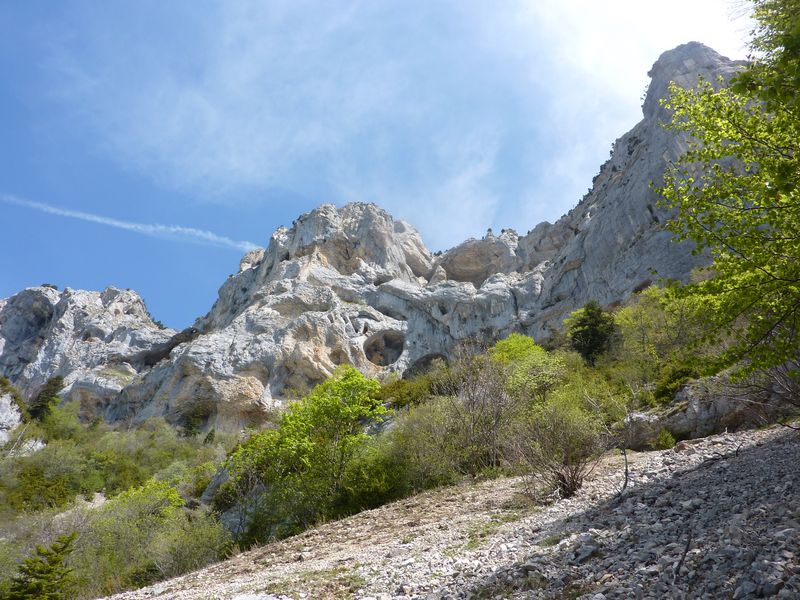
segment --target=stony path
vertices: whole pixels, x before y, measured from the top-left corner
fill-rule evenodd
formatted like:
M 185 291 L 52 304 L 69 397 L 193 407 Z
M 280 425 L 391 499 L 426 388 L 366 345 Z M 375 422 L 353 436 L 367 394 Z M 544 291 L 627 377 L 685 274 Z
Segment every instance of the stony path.
M 800 447 L 798 435 L 781 427 L 762 431 L 720 435 L 680 444 L 673 450 L 631 456 L 632 482 L 623 498 L 615 498 L 622 480 L 620 457 L 606 457 L 597 472 L 575 498 L 539 508 L 523 500 L 519 479 L 503 479 L 434 491 L 316 528 L 299 536 L 244 553 L 228 561 L 152 587 L 115 596 L 118 600 L 147 598 L 265 600 L 280 598 L 427 598 L 671 598 L 742 598 L 765 597 L 800 598 L 800 489 L 797 484 Z

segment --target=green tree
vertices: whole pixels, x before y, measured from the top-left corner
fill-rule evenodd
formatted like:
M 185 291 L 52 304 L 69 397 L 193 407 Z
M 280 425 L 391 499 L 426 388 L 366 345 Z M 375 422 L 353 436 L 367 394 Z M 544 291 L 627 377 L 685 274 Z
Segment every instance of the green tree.
M 60 376 L 56 376 L 49 379 L 34 399 L 30 403 L 28 409 L 31 418 L 38 421 L 42 421 L 49 414 L 53 407 L 59 403 L 61 399 L 58 394 L 64 388 L 64 379 Z
M 582 308 L 575 311 L 565 320 L 565 324 L 571 345 L 584 359 L 590 365 L 594 365 L 596 359 L 610 348 L 615 330 L 614 320 L 612 315 L 602 309 L 596 301 L 590 300 Z
M 348 492 L 345 483 L 348 468 L 369 439 L 364 430 L 367 423 L 381 419 L 387 412 L 379 401 L 380 385 L 377 381 L 368 379 L 351 366 L 340 366 L 329 379 L 318 385 L 305 397 L 289 406 L 276 429 L 264 431 L 254 435 L 230 457 L 228 462 L 232 477 L 226 488 L 240 502 L 242 531 L 250 521 L 250 532 L 244 541 L 281 537 L 299 531 L 320 519 L 335 516 L 344 511 Z
M 493 363 L 505 369 L 506 389 L 513 398 L 520 400 L 534 399 L 542 402 L 546 393 L 561 381 L 565 373 L 565 363 L 562 354 L 547 351 L 536 343 L 532 338 L 517 333 L 513 333 L 506 338 L 497 342 L 489 351 L 489 357 Z
M 688 135 L 689 149 L 666 170 L 660 192 L 664 197 L 664 205 L 678 213 L 670 228 L 682 239 L 690 239 L 713 256 L 712 277 L 686 288 L 701 306 L 715 333 L 708 338 L 727 343 L 719 362 L 720 367 L 743 361 L 745 370 L 773 367 L 797 358 L 800 336 L 800 139 L 800 3 L 796 0 L 753 0 L 757 24 L 751 46 L 757 58 L 727 85 L 701 81 L 695 89 L 685 89 L 673 84 L 664 106 L 673 112 L 668 128 Z
M 304 400 L 291 406 L 282 420 L 281 427 L 287 445 L 294 451 L 301 464 L 316 476 L 323 487 L 323 494 L 332 497 L 340 493 L 346 467 L 356 451 L 367 439 L 363 425 L 370 420 L 378 419 L 387 412 L 379 403 L 380 386 L 377 381 L 366 378 L 352 366 L 342 366 L 326 381 L 316 386 Z
M 18 575 L 13 578 L 8 595 L 8 600 L 66 600 L 72 597 L 74 582 L 72 575 L 72 569 L 66 566 L 66 561 L 72 551 L 77 534 L 73 533 L 69 535 L 59 536 L 50 547 L 37 546 L 33 555 L 25 559 L 18 569 Z

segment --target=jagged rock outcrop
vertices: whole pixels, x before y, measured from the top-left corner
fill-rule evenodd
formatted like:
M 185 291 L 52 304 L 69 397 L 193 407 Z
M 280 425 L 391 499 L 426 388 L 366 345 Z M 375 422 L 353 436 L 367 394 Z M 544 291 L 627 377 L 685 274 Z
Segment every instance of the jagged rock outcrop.
M 110 287 L 100 293 L 67 289 L 63 292 L 44 286 L 24 290 L 0 303 L 0 373 L 8 378 L 30 399 L 50 378 L 60 374 L 65 380 L 64 398 L 80 400 L 84 415 L 100 416 L 105 408 L 134 377 L 137 371 L 128 362 L 118 361 L 114 357 L 128 356 L 145 349 L 150 349 L 169 340 L 176 332 L 160 328 L 153 322 L 142 299 L 134 292 Z
M 495 236 L 490 230 L 485 237 L 479 240 L 470 239 L 445 253 L 437 262 L 437 266 L 441 266 L 447 279 L 456 281 L 471 282 L 477 289 L 492 275 L 498 273 L 511 273 L 519 268 L 517 252 L 519 237 L 513 229 L 502 230 L 501 236 Z
M 692 42 L 663 53 L 649 73 L 651 80 L 643 106 L 643 120 L 613 144 L 611 157 L 601 168 L 589 192 L 577 206 L 552 226 L 540 225 L 520 240 L 519 246 L 528 252 L 522 254 L 523 268 L 532 267 L 544 259 L 551 263 L 547 271 L 535 332 L 543 332 L 559 323 L 566 312 L 592 299 L 608 305 L 618 302 L 658 278 L 685 280 L 693 268 L 708 261 L 705 256 L 692 256 L 690 243 L 675 244 L 671 235 L 662 225 L 670 216 L 658 207 L 658 197 L 649 184 L 660 181 L 666 164 L 675 159 L 686 150 L 686 139 L 662 128 L 660 124 L 669 120 L 669 115 L 658 103 L 666 95 L 669 82 L 674 81 L 686 87 L 694 86 L 699 76 L 711 81 L 732 76 L 744 63 L 728 60 L 700 43 Z
M 651 69 L 652 82 L 643 106 L 643 120 L 614 143 L 611 158 L 602 166 L 589 192 L 574 209 L 555 223 L 541 223 L 521 237 L 511 229 L 468 241 L 434 257 L 411 226 L 371 204 L 323 205 L 274 232 L 267 247 L 246 253 L 237 272 L 225 282 L 211 311 L 186 332 L 160 331 L 150 320 L 142 303 L 133 293 L 107 290 L 101 294 L 33 288 L 0 303 L 0 371 L 30 394 L 50 376 L 61 373 L 68 379 L 67 395 L 80 399 L 86 411 L 113 420 L 139 420 L 159 414 L 177 423 L 189 416 L 206 419 L 207 427 L 235 428 L 262 419 L 290 389 L 304 389 L 326 378 L 339 364 L 350 363 L 372 377 L 406 370 L 449 352 L 462 340 L 476 338 L 487 342 L 517 330 L 541 339 L 558 326 L 566 315 L 592 298 L 611 306 L 660 277 L 684 280 L 707 257 L 692 255 L 690 244 L 675 244 L 663 224 L 670 217 L 660 209 L 649 182 L 660 181 L 665 165 L 685 149 L 685 139 L 659 127 L 668 118 L 658 102 L 671 80 L 691 86 L 700 74 L 711 80 L 732 75 L 740 65 L 695 42 L 664 53 Z

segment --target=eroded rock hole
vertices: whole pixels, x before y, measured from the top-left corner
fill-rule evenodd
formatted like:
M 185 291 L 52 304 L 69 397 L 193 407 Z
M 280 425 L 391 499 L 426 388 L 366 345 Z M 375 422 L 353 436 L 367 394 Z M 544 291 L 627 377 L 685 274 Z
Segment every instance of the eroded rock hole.
M 387 366 L 396 362 L 400 357 L 403 351 L 405 338 L 402 333 L 395 331 L 382 331 L 371 336 L 364 344 L 364 351 L 368 360 L 379 366 Z

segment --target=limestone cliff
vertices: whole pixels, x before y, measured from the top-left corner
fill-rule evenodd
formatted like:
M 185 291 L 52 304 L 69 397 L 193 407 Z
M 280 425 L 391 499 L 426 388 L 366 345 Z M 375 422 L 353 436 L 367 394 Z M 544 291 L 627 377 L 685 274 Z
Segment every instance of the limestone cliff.
M 324 205 L 298 218 L 291 227 L 276 230 L 265 249 L 250 251 L 241 260 L 239 272 L 225 282 L 211 311 L 185 332 L 163 331 L 155 327 L 138 295 L 111 289 L 98 293 L 32 288 L 0 303 L 0 372 L 31 395 L 50 375 L 63 374 L 69 386 L 65 394 L 81 401 L 85 414 L 101 414 L 110 421 L 141 420 L 157 414 L 179 423 L 189 415 L 205 419 L 208 427 L 237 428 L 248 422 L 258 422 L 291 389 L 306 388 L 324 379 L 338 364 L 350 363 L 372 377 L 403 371 L 448 353 L 458 341 L 473 338 L 490 341 L 516 330 L 541 338 L 558 326 L 565 315 L 591 298 L 610 306 L 661 277 L 685 280 L 706 257 L 692 255 L 690 245 L 674 243 L 663 225 L 670 216 L 659 209 L 649 182 L 660 180 L 665 165 L 685 149 L 685 141 L 658 126 L 667 116 L 657 103 L 671 80 L 691 86 L 700 74 L 709 79 L 729 76 L 740 66 L 700 44 L 690 43 L 663 54 L 653 67 L 641 122 L 614 143 L 611 158 L 602 166 L 589 192 L 574 209 L 555 223 L 541 223 L 521 237 L 513 229 L 467 242 L 433 257 L 414 228 L 372 204 Z
M 101 293 L 67 289 L 61 292 L 48 286 L 27 289 L 0 302 L 0 374 L 8 378 L 29 398 L 35 395 L 48 379 L 59 374 L 64 377 L 66 386 L 62 395 L 79 400 L 85 416 L 96 416 L 128 384 L 136 373 L 133 366 L 121 359 L 138 351 L 148 350 L 170 339 L 176 332 L 158 327 L 151 318 L 142 299 L 133 291 L 108 288 Z

